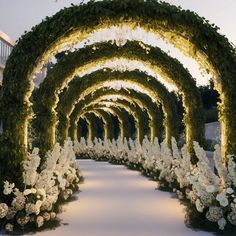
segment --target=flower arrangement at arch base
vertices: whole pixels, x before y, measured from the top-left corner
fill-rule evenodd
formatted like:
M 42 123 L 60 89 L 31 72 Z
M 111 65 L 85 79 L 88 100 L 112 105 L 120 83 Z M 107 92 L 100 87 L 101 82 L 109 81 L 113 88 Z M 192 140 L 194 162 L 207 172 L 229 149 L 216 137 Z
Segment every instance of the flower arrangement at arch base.
M 180 151 L 174 138 L 172 138 L 171 149 L 164 140 L 160 145 L 157 139 L 152 144 L 146 137 L 141 144 L 131 139 L 122 141 L 120 138 L 116 141 L 95 139 L 94 141 L 82 139 L 81 137 L 80 142 L 75 143 L 75 150 L 78 158 L 90 157 L 96 160 L 106 160 L 114 164 L 120 164 L 125 165 L 129 168 L 141 171 L 145 175 L 152 179 L 157 181 L 158 188 L 175 192 L 183 204 L 187 205 L 188 217 L 195 217 L 194 214 L 198 217 L 195 221 L 204 222 L 205 225 L 213 227 L 209 230 L 226 230 L 226 225 L 228 229 L 236 225 L 236 193 L 235 189 L 236 183 L 236 165 L 232 156 L 228 156 L 228 166 L 224 165 L 221 158 L 221 150 L 218 144 L 215 147 L 214 158 L 214 164 L 206 155 L 205 151 L 201 148 L 197 142 L 194 142 L 194 149 L 198 161 L 195 165 L 191 163 L 191 157 L 187 150 L 186 144 Z M 188 222 L 192 219 L 186 219 Z
M 28 154 L 28 159 L 24 161 L 23 166 L 24 170 L 23 175 L 23 188 L 17 188 L 14 183 L 4 182 L 3 191 L 3 199 L 0 199 L 0 221 L 1 229 L 6 233 L 11 233 L 17 231 L 21 231 L 49 226 L 51 222 L 56 220 L 57 213 L 61 212 L 62 203 L 71 197 L 73 193 L 79 190 L 78 185 L 80 178 L 78 162 L 76 160 L 72 140 L 67 140 L 62 148 L 59 144 L 56 144 L 53 150 L 47 153 L 45 162 L 41 165 L 41 161 L 38 148 L 34 148 L 32 152 Z

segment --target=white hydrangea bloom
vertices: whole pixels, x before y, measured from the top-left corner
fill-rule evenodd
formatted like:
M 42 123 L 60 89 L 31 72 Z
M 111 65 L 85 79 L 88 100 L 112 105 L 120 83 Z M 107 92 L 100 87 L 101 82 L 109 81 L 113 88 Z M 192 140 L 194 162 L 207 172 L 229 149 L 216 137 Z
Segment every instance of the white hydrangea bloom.
M 14 226 L 12 224 L 8 223 L 5 225 L 5 230 L 8 232 L 12 233 L 14 228 Z
M 214 193 L 216 191 L 216 187 L 213 185 L 209 185 L 206 187 L 206 191 L 209 193 Z
M 2 219 L 7 216 L 8 211 L 8 207 L 7 204 L 3 203 L 0 203 L 0 219 Z
M 206 214 L 206 218 L 210 221 L 214 222 L 218 222 L 222 217 L 223 219 L 223 212 L 222 208 L 214 206 L 212 206 L 212 208 L 211 206 Z
M 204 205 L 201 203 L 200 199 L 197 199 L 196 202 L 196 207 L 197 211 L 202 213 L 204 209 Z
M 30 221 L 30 216 L 26 216 L 18 218 L 17 219 L 17 223 L 21 226 L 23 227 L 24 226 Z
M 222 218 L 217 221 L 219 222 L 217 222 L 220 230 L 224 230 L 225 227 L 227 223 L 225 219 L 226 218 Z
M 225 193 L 222 192 L 222 193 L 217 194 L 216 199 L 220 204 L 220 205 L 224 207 L 228 206 L 229 202 L 227 197 Z
M 43 226 L 44 224 L 44 218 L 41 216 L 37 216 L 36 221 L 36 226 L 39 228 Z
M 227 217 L 227 218 L 231 224 L 236 226 L 236 212 L 230 212 Z
M 23 162 L 23 166 L 24 170 L 23 175 L 24 184 L 34 186 L 34 185 L 36 181 L 38 176 L 37 169 L 39 167 L 40 163 L 39 149 L 38 148 L 34 148 L 32 152 L 28 154 L 28 160 L 24 161 Z
M 15 188 L 14 195 L 15 193 L 15 198 L 13 200 L 11 204 L 13 208 L 17 211 L 23 210 L 25 206 L 26 201 L 25 197 L 23 193 L 16 189 Z
M 5 181 L 4 184 L 3 188 L 4 187 L 3 193 L 4 195 L 8 195 L 12 193 L 15 186 L 15 184 L 14 183 L 10 183 L 7 181 Z
M 231 188 L 227 188 L 226 191 L 228 194 L 233 194 L 234 192 L 235 191 Z

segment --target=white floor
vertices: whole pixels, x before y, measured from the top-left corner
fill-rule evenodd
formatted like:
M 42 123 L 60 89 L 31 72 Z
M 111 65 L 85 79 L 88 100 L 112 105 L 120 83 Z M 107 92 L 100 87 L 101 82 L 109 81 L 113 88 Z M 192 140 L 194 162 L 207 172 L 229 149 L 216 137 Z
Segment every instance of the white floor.
M 43 235 L 68 236 L 72 235 L 83 236 L 196 236 L 212 235 L 213 234 L 199 231 L 194 231 L 186 227 L 184 223 L 184 207 L 180 205 L 177 199 L 172 198 L 170 193 L 155 190 L 156 184 L 154 181 L 150 181 L 146 178 L 141 176 L 139 172 L 129 170 L 122 166 L 116 166 L 103 162 L 95 162 L 91 160 L 81 160 L 80 165 L 85 181 L 80 187 L 82 192 L 78 194 L 78 200 L 72 202 L 65 206 L 65 211 L 59 216 L 62 220 L 62 225 L 54 230 L 39 233 L 36 235 Z
M 206 123 L 205 126 L 205 138 L 208 139 L 213 140 L 220 141 L 221 129 L 220 123 L 218 122 L 213 122 L 209 123 Z

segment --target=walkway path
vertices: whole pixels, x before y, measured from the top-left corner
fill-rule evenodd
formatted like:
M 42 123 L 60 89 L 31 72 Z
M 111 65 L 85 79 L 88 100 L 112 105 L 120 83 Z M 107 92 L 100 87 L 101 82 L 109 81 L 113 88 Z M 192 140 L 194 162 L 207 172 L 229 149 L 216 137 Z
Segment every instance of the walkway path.
M 82 192 L 78 194 L 78 200 L 72 202 L 65 206 L 65 212 L 60 215 L 62 221 L 62 225 L 54 230 L 39 233 L 39 235 L 44 235 L 49 236 L 53 235 L 57 236 L 61 235 L 66 236 L 74 235 L 79 236 L 204 236 L 213 234 L 199 231 L 194 231 L 186 227 L 184 223 L 184 207 L 180 205 L 177 199 L 171 197 L 170 193 L 155 190 L 156 184 L 154 181 L 150 181 L 146 178 L 141 176 L 139 172 L 129 170 L 122 166 L 116 166 L 103 162 L 95 162 L 91 160 L 81 160 L 80 165 L 85 181 L 80 187 Z

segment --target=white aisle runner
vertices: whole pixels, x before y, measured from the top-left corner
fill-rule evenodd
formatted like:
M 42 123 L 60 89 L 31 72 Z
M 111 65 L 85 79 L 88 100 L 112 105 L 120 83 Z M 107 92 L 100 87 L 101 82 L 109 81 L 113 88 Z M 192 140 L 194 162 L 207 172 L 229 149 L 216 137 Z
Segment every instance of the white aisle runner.
M 84 183 L 80 185 L 81 192 L 78 195 L 78 200 L 72 202 L 64 206 L 65 212 L 59 215 L 62 220 L 62 225 L 54 230 L 39 233 L 36 235 L 57 236 L 70 236 L 74 235 L 79 236 L 196 236 L 212 235 L 213 234 L 199 231 L 194 231 L 186 227 L 184 223 L 184 207 L 180 205 L 177 199 L 171 198 L 171 193 L 155 190 L 157 184 L 140 175 L 139 172 L 129 170 L 123 166 L 111 165 L 105 162 L 97 162 L 90 160 L 80 160 L 80 168 L 85 179 Z

